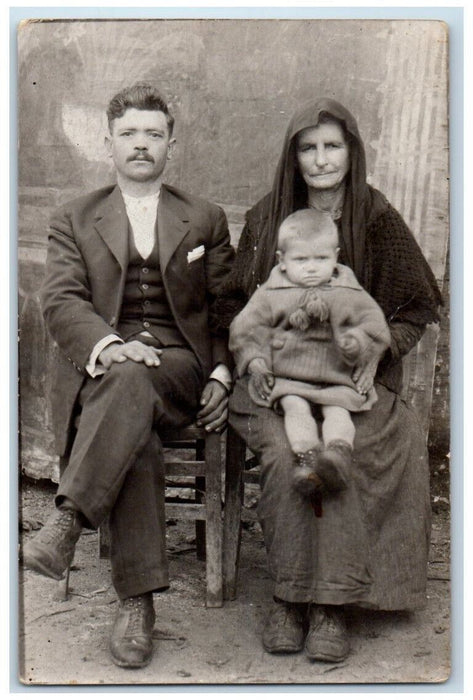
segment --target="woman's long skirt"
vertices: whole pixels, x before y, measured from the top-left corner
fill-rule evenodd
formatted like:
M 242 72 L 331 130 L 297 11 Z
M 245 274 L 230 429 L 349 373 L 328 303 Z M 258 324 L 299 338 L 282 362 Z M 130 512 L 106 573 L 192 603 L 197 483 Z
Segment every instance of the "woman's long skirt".
M 272 410 L 255 405 L 248 395 L 247 378 L 237 380 L 230 404 L 230 422 L 259 460 L 261 471 L 261 495 L 258 507 L 258 515 L 262 527 L 271 575 L 274 581 L 274 595 L 286 601 L 340 605 L 347 604 L 382 610 L 414 609 L 424 607 L 426 600 L 426 580 L 430 530 L 429 470 L 426 444 L 415 413 L 395 394 L 377 383 L 378 401 L 370 412 L 352 414 L 356 429 L 356 435 L 351 476 L 347 489 L 334 495 L 324 495 L 319 510 L 292 488 L 293 455 L 286 437 L 282 417 Z

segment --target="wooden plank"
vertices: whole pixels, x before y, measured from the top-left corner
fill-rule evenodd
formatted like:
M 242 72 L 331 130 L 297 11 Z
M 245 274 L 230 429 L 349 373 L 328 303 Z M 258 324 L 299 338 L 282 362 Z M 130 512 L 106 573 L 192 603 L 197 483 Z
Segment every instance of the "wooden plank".
M 403 390 L 402 397 L 415 408 L 426 440 L 428 436 L 430 415 L 435 369 L 435 362 L 439 331 L 437 326 L 433 325 L 428 327 L 424 335 L 416 346 L 403 361 Z
M 204 476 L 206 472 L 206 466 L 204 461 L 194 461 L 183 460 L 179 461 L 166 461 L 165 466 L 165 472 L 166 476 Z
M 196 519 L 195 524 L 196 554 L 199 561 L 206 561 L 207 552 L 206 547 L 206 523 L 205 523 Z M 200 476 L 195 479 L 195 500 L 198 504 L 203 502 L 206 489 L 206 481 L 205 477 Z M 205 461 L 205 440 L 200 439 L 196 441 L 195 452 L 195 457 L 196 459 Z
M 419 23 L 406 22 L 402 32 L 391 31 L 385 43 L 386 69 L 381 87 L 379 108 L 380 130 L 376 141 L 369 181 L 382 191 L 403 217 L 415 236 L 441 288 L 445 277 L 449 234 L 448 119 L 448 69 L 448 31 L 444 23 L 429 23 L 429 31 L 419 31 Z M 433 388 L 438 329 L 433 327 L 428 329 L 415 350 L 404 361 L 405 390 L 403 395 L 415 408 L 418 413 L 424 434 L 428 434 Z M 406 55 L 412 58 L 408 61 L 404 60 Z
M 245 463 L 246 447 L 244 442 L 229 425 L 227 432 L 225 484 L 225 506 L 223 540 L 223 574 L 224 596 L 225 600 L 232 600 L 236 598 L 236 591 L 241 535 L 241 515 L 244 492 L 244 486 L 242 478 L 242 471 Z
M 222 541 L 222 468 L 220 435 L 211 432 L 207 438 L 205 445 L 205 455 L 207 467 L 206 478 L 206 505 L 207 515 L 206 538 L 206 560 L 207 592 L 206 603 L 207 607 L 221 607 L 223 603 Z
M 164 444 L 175 442 L 178 443 L 189 442 L 193 445 L 195 440 L 201 440 L 206 438 L 206 434 L 204 429 L 199 427 L 195 424 L 190 424 L 192 425 L 177 429 L 168 428 L 161 431 L 161 438 Z
M 171 517 L 180 520 L 206 520 L 206 508 L 205 504 L 189 504 L 173 503 L 165 502 L 165 508 L 166 518 Z

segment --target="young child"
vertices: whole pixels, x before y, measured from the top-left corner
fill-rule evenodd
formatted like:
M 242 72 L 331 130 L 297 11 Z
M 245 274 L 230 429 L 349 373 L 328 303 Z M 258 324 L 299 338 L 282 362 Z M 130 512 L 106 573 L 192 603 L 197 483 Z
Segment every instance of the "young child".
M 266 282 L 259 287 L 230 327 L 230 349 L 234 355 L 239 376 L 250 374 L 249 387 L 250 396 L 257 404 L 283 411 L 288 440 L 295 455 L 294 485 L 302 494 L 311 495 L 317 491 L 336 491 L 346 487 L 355 433 L 350 412 L 369 410 L 377 400 L 373 382 L 379 360 L 390 343 L 390 335 L 383 313 L 377 304 L 359 284 L 350 268 L 338 263 L 338 232 L 331 216 L 313 209 L 297 210 L 283 221 L 278 232 L 278 262 Z M 313 411 L 314 404 L 320 406 L 323 420 L 320 439 Z

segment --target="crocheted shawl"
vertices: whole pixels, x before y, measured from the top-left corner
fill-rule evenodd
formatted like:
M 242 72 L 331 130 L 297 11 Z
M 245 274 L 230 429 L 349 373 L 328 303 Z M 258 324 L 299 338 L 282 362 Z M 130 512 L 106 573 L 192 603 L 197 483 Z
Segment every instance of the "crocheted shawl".
M 381 193 L 367 184 L 365 150 L 355 119 L 347 109 L 333 99 L 323 98 L 308 103 L 292 117 L 287 129 L 271 192 L 253 207 L 247 214 L 247 224 L 240 240 L 239 249 L 232 273 L 224 284 L 216 310 L 224 315 L 232 310 L 231 297 L 241 305 L 268 276 L 274 265 L 278 228 L 283 219 L 296 210 L 307 206 L 307 187 L 298 170 L 296 156 L 296 135 L 303 129 L 317 125 L 322 114 L 338 121 L 344 130 L 350 151 L 350 170 L 346 177 L 346 195 L 339 227 L 340 262 L 351 268 L 362 285 L 377 301 L 390 321 L 403 308 L 402 319 L 419 325 L 437 321 L 441 297 L 434 277 L 417 243 L 402 218 Z

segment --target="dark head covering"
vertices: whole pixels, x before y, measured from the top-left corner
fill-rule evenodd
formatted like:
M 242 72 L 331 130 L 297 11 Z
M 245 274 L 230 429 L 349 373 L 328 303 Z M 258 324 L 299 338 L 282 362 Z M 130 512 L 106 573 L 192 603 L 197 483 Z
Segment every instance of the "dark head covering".
M 293 117 L 287 129 L 271 192 L 261 199 L 247 214 L 247 220 L 239 242 L 237 255 L 232 271 L 220 290 L 215 309 L 216 324 L 226 327 L 259 285 L 266 281 L 275 263 L 278 229 L 282 221 L 293 211 L 308 207 L 308 188 L 299 171 L 296 151 L 297 135 L 301 130 L 312 127 L 331 119 L 339 123 L 344 132 L 350 151 L 350 169 L 345 178 L 345 196 L 341 218 L 337 222 L 339 230 L 340 261 L 352 269 L 361 285 L 370 293 L 382 308 L 388 321 L 412 323 L 419 327 L 439 320 L 438 312 L 441 296 L 434 276 L 415 239 L 400 215 L 381 193 L 366 182 L 366 163 L 364 147 L 355 119 L 349 111 L 334 99 L 322 98 L 304 105 Z
M 341 125 L 349 147 L 350 157 L 350 170 L 346 177 L 346 194 L 341 223 L 341 246 L 344 260 L 353 270 L 358 279 L 363 280 L 365 234 L 368 216 L 379 215 L 387 203 L 381 193 L 371 190 L 366 181 L 366 162 L 364 146 L 355 120 L 351 113 L 339 103 L 329 98 L 322 98 L 307 104 L 293 116 L 288 126 L 271 193 L 269 216 L 261 232 L 255 258 L 256 273 L 254 283 L 259 284 L 267 278 L 274 263 L 278 229 L 281 222 L 291 213 L 297 209 L 307 207 L 307 186 L 298 170 L 296 150 L 297 142 L 296 135 L 304 129 L 317 126 L 320 122 L 321 116 L 335 120 Z

